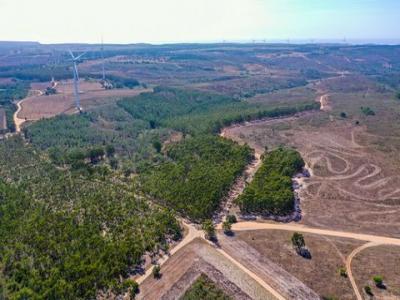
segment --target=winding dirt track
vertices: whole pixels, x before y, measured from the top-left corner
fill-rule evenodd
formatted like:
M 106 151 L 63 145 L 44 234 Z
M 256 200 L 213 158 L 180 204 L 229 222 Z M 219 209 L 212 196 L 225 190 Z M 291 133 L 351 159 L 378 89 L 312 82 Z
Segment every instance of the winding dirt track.
M 21 130 L 22 125 L 26 120 L 18 117 L 18 113 L 21 111 L 22 107 L 21 105 L 24 100 L 23 100 L 16 102 L 17 107 L 17 111 L 14 113 L 13 118 L 15 126 L 16 133 L 19 133 Z
M 363 300 L 363 299 L 360 293 L 351 270 L 351 263 L 354 257 L 359 253 L 364 250 L 368 248 L 377 246 L 381 245 L 381 244 L 373 242 L 369 242 L 353 250 L 348 257 L 346 261 L 346 268 L 348 276 L 349 279 L 354 291 L 357 298 L 357 300 Z

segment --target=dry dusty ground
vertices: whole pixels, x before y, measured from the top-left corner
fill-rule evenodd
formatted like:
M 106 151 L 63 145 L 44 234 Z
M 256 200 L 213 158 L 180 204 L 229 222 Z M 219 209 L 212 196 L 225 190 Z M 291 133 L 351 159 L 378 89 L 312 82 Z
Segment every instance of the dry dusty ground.
M 75 113 L 75 99 L 73 93 L 73 85 L 72 81 L 62 81 L 57 86 L 57 94 L 48 96 L 42 95 L 41 96 L 35 95 L 30 96 L 21 101 L 22 110 L 17 115 L 19 119 L 34 120 L 38 120 L 42 118 L 49 118 L 62 113 Z M 147 90 L 141 89 L 120 89 L 106 90 L 101 87 L 100 83 L 96 82 L 82 81 L 80 82 L 81 100 L 81 105 L 84 110 L 96 105 L 104 103 L 110 100 L 110 98 L 117 98 L 121 97 L 134 96 Z M 32 90 L 45 90 L 45 84 L 36 84 L 32 86 Z
M 353 249 L 363 243 L 355 240 L 331 237 L 327 237 L 311 234 L 304 234 L 306 244 L 310 251 L 312 256 L 311 260 L 303 258 L 296 253 L 293 248 L 290 240 L 293 233 L 276 230 L 258 230 L 256 231 L 240 231 L 236 232 L 234 239 L 238 240 L 238 243 L 243 242 L 257 251 L 262 259 L 267 259 L 281 268 L 313 290 L 321 297 L 335 296 L 339 299 L 354 299 L 354 293 L 352 288 L 348 279 L 339 275 L 338 269 L 345 266 L 345 261 L 346 257 Z M 245 257 L 246 254 L 237 253 Z M 294 280 L 288 281 L 293 284 Z M 282 286 L 287 288 L 288 284 Z
M 293 146 L 299 150 L 307 164 L 312 169 L 312 175 L 310 179 L 306 179 L 301 194 L 301 206 L 303 213 L 302 223 L 312 226 L 332 229 L 388 235 L 399 237 L 400 213 L 400 177 L 397 168 L 393 167 L 392 161 L 387 159 L 384 153 L 379 151 L 368 142 L 369 135 L 365 127 L 355 126 L 349 122 L 341 120 L 326 121 L 327 115 L 322 112 L 312 115 L 308 115 L 295 119 L 278 120 L 241 127 L 234 127 L 226 131 L 224 135 L 240 142 L 246 142 L 257 150 L 263 149 L 266 145 L 273 147 L 282 144 Z
M 391 246 L 379 246 L 375 247 L 369 248 L 360 253 L 353 259 L 352 264 L 353 275 L 360 289 L 367 285 L 371 286 L 374 295 L 374 299 L 385 299 L 390 300 L 400 299 L 400 252 L 399 247 Z M 372 278 L 377 275 L 383 276 L 384 282 L 386 289 L 380 289 L 375 286 Z M 362 294 L 368 300 L 368 297 L 363 290 Z
M 196 239 L 173 255 L 161 268 L 162 277 L 159 279 L 155 279 L 150 275 L 140 286 L 140 292 L 137 299 L 179 299 L 184 293 L 193 283 L 201 273 L 204 273 L 228 294 L 232 296 L 236 299 L 274 299 L 265 289 L 206 242 L 200 239 Z

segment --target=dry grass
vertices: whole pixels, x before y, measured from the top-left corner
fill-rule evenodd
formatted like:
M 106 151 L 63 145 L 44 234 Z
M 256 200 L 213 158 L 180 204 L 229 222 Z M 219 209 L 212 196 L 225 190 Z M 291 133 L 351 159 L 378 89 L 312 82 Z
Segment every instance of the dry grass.
M 345 257 L 355 248 L 362 243 L 352 240 L 338 238 L 326 237 L 310 234 L 304 234 L 306 244 L 312 255 L 312 259 L 306 259 L 298 255 L 293 248 L 290 240 L 293 233 L 276 230 L 258 230 L 256 231 L 240 231 L 235 233 L 235 239 L 246 242 L 250 246 L 260 253 L 263 258 L 269 260 L 298 279 L 321 296 L 334 296 L 340 299 L 354 299 L 354 294 L 352 288 L 348 279 L 340 276 L 338 269 L 345 266 Z M 293 279 L 287 278 L 287 282 L 286 287 L 293 283 Z
M 344 78 L 338 77 L 319 84 L 318 93 L 329 92 L 332 111 L 304 115 L 299 118 L 291 118 L 284 120 L 267 121 L 240 127 L 234 127 L 226 131 L 226 136 L 242 143 L 247 143 L 258 151 L 262 151 L 267 146 L 271 148 L 281 145 L 288 145 L 298 149 L 315 176 L 306 180 L 301 195 L 301 207 L 303 211 L 303 224 L 332 229 L 362 232 L 399 237 L 400 216 L 398 213 L 400 205 L 400 176 L 398 172 L 400 165 L 400 127 L 396 121 L 400 115 L 400 105 L 387 93 L 367 80 L 359 80 L 358 85 L 354 78 L 349 78 L 349 83 L 346 87 Z M 362 113 L 359 106 L 368 106 L 377 111 L 375 116 L 366 117 Z M 346 119 L 338 117 L 342 110 L 350 116 Z M 365 87 L 369 88 L 369 95 L 358 92 Z M 360 120 L 360 125 L 355 125 L 356 120 Z M 340 93 L 333 92 L 340 88 Z
M 184 293 L 193 283 L 201 273 L 205 273 L 213 281 L 227 294 L 232 296 L 236 299 L 272 299 L 269 293 L 264 289 L 250 277 L 237 267 L 229 260 L 204 241 L 197 239 L 191 243 L 178 251 L 161 268 L 162 277 L 160 279 L 148 278 L 141 284 L 138 299 L 179 299 Z
M 22 110 L 18 113 L 18 117 L 22 119 L 33 120 L 38 120 L 44 118 L 49 118 L 62 113 L 70 114 L 76 112 L 75 105 L 75 101 L 73 91 L 73 85 L 72 81 L 68 81 L 64 82 L 60 82 L 57 88 L 57 94 L 48 96 L 31 96 L 23 100 L 22 105 Z M 88 81 L 81 81 L 80 86 L 81 96 L 81 105 L 84 110 L 87 110 L 94 106 L 106 103 L 110 101 L 115 101 L 115 99 L 125 97 L 134 96 L 148 90 L 140 89 L 120 89 L 106 90 L 101 87 L 100 83 Z M 33 85 L 31 89 L 42 89 L 45 84 Z
M 362 289 L 365 285 L 370 285 L 375 296 L 375 299 L 400 299 L 400 254 L 399 247 L 391 246 L 380 246 L 367 249 L 360 253 L 353 259 L 352 268 L 357 284 Z M 373 276 L 377 275 L 383 276 L 384 282 L 386 289 L 380 289 L 376 287 L 373 281 Z M 366 297 L 365 292 L 364 295 Z

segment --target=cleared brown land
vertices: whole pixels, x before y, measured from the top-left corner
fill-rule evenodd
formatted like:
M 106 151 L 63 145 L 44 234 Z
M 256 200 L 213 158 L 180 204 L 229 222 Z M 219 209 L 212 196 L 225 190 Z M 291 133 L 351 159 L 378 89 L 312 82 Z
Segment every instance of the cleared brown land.
M 400 237 L 398 226 L 400 222 L 399 208 L 400 204 L 400 178 L 396 169 L 383 153 L 363 141 L 368 138 L 365 127 L 354 126 L 346 121 L 336 121 L 325 123 L 323 112 L 312 116 L 308 116 L 298 119 L 261 123 L 245 127 L 237 127 L 227 131 L 225 135 L 246 143 L 257 149 L 263 149 L 266 145 L 273 147 L 282 144 L 290 145 L 298 149 L 312 171 L 313 176 L 305 180 L 301 195 L 301 207 L 303 211 L 303 218 L 301 222 L 308 225 L 326 228 L 359 232 L 365 232 Z M 321 127 L 317 126 L 320 122 L 326 125 Z
M 29 120 L 38 120 L 44 118 L 49 118 L 64 113 L 69 114 L 76 113 L 75 104 L 75 100 L 73 92 L 73 85 L 72 81 L 68 81 L 64 82 L 60 82 L 57 86 L 57 94 L 48 96 L 43 95 L 41 96 L 31 96 L 21 101 L 22 110 L 18 113 L 18 118 Z M 147 90 L 141 89 L 120 89 L 106 90 L 101 87 L 100 82 L 80 81 L 80 91 L 81 105 L 84 111 L 96 105 L 103 104 L 112 99 L 123 97 L 134 96 Z M 43 88 L 43 85 L 35 86 L 31 88 L 33 89 L 37 87 Z
M 355 256 L 352 262 L 352 268 L 354 277 L 363 297 L 368 298 L 364 291 L 361 291 L 362 288 L 367 285 L 371 286 L 375 299 L 400 299 L 400 252 L 399 247 L 391 246 L 379 246 L 367 249 Z M 377 275 L 383 276 L 384 282 L 386 289 L 381 289 L 376 287 L 373 281 L 373 276 Z
M 137 299 L 179 299 L 184 293 L 193 283 L 201 273 L 204 273 L 228 294 L 235 297 L 232 291 L 237 291 L 237 299 L 275 299 L 266 290 L 245 273 L 206 242 L 196 238 L 193 242 L 181 249 L 168 260 L 161 268 L 162 277 L 159 279 L 155 279 L 151 276 L 146 279 L 140 286 L 140 293 Z
M 287 271 L 273 262 L 269 255 L 263 255 L 266 253 L 255 248 L 249 243 L 236 237 L 227 237 L 222 233 L 217 237 L 222 248 L 225 251 L 235 259 L 258 275 L 263 280 L 270 283 L 273 288 L 278 291 L 288 299 L 305 299 L 303 300 L 319 299 L 318 294 L 312 289 L 299 280 Z M 278 252 L 281 251 L 278 246 Z
M 320 236 L 312 234 L 304 234 L 306 244 L 312 254 L 312 259 L 305 259 L 298 255 L 293 248 L 290 240 L 293 232 L 286 232 L 278 230 L 258 230 L 256 231 L 239 231 L 235 233 L 235 238 L 240 242 L 244 242 L 257 251 L 263 259 L 267 259 L 286 271 L 292 276 L 303 283 L 321 296 L 334 296 L 340 299 L 354 299 L 354 293 L 348 279 L 339 275 L 338 269 L 345 266 L 345 257 L 355 248 L 363 243 L 358 241 L 347 239 Z M 293 285 L 294 280 L 287 280 L 286 288 L 291 282 Z M 298 292 L 294 289 L 294 293 Z
M 398 214 L 400 207 L 400 177 L 399 172 L 400 126 L 396 120 L 400 112 L 400 106 L 386 90 L 364 79 L 356 77 L 338 77 L 309 85 L 319 94 L 329 92 L 330 111 L 303 115 L 298 118 L 291 118 L 261 122 L 228 128 L 224 132 L 225 136 L 241 143 L 247 143 L 258 151 L 262 151 L 267 146 L 271 148 L 284 144 L 297 148 L 301 153 L 312 173 L 311 178 L 305 179 L 300 194 L 303 214 L 302 223 L 312 226 L 340 230 L 369 233 L 399 237 L 400 214 Z M 376 116 L 365 116 L 361 111 L 360 106 L 370 107 L 376 112 Z M 339 115 L 343 110 L 349 117 L 340 119 Z M 361 124 L 355 126 L 357 120 Z

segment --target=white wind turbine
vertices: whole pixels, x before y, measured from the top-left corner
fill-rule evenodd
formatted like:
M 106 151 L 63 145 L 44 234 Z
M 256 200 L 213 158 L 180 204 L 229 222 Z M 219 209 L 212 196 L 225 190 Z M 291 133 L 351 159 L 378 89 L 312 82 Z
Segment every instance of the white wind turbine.
M 77 65 L 77 63 L 81 57 L 82 58 L 86 53 L 86 52 L 83 53 L 78 56 L 75 57 L 71 50 L 69 50 L 69 52 L 72 58 L 73 64 L 74 84 L 74 89 L 75 101 L 76 107 L 79 112 L 81 112 L 80 100 L 79 89 L 79 75 Z

